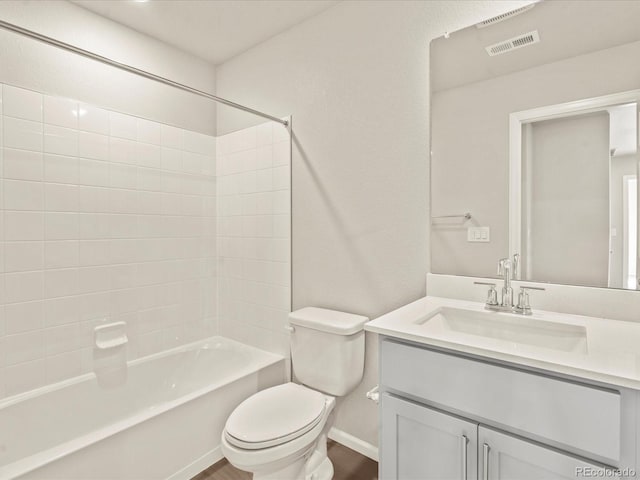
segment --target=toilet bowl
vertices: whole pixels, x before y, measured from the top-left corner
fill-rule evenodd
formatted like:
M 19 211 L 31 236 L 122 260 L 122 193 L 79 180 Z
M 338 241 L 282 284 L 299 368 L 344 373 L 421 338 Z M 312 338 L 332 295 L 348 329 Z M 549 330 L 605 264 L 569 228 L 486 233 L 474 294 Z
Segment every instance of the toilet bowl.
M 241 403 L 228 418 L 222 436 L 222 452 L 229 462 L 237 468 L 252 473 L 254 480 L 330 480 L 333 476 L 333 467 L 327 455 L 327 436 L 332 423 L 336 397 L 348 394 L 362 379 L 364 364 L 364 324 L 368 319 L 362 316 L 318 308 L 308 307 L 289 314 L 292 364 L 296 379 L 302 383 L 286 383 L 258 392 Z
M 333 468 L 326 454 L 326 436 L 331 426 L 335 398 L 294 383 L 287 383 L 258 392 L 238 406 L 229 418 L 222 435 L 222 452 L 231 464 L 242 470 L 253 473 L 254 480 L 278 479 L 299 480 L 309 479 L 318 480 L 328 480 L 332 478 Z

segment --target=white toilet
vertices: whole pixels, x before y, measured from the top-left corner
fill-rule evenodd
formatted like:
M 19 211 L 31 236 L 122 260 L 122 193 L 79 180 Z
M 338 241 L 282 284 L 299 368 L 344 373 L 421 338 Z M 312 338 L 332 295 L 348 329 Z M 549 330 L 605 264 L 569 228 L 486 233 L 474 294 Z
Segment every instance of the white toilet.
M 287 383 L 258 392 L 240 404 L 228 418 L 222 437 L 222 452 L 229 462 L 239 469 L 253 473 L 253 480 L 330 480 L 333 476 L 333 467 L 327 455 L 326 445 L 328 432 L 332 424 L 336 396 L 342 396 L 352 391 L 362 378 L 364 363 L 364 324 L 368 319 L 362 316 L 318 308 L 309 307 L 290 313 L 292 366 L 296 379 L 303 384 Z

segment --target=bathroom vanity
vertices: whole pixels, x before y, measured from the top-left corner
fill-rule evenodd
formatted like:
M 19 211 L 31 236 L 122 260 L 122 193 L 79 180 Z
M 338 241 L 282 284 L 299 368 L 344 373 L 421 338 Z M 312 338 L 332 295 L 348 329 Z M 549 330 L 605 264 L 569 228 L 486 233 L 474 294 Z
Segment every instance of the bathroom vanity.
M 634 323 L 539 311 L 530 316 L 485 311 L 482 303 L 433 297 L 426 297 L 368 323 L 367 330 L 380 334 L 380 474 L 382 479 L 482 479 L 554 479 L 620 476 L 634 478 L 639 469 L 637 436 L 640 381 L 640 356 L 634 353 L 634 345 L 640 344 L 640 325 Z
M 636 478 L 640 469 L 638 439 L 640 432 L 640 245 L 638 180 L 640 176 L 640 89 L 637 72 L 640 35 L 637 26 L 640 6 L 626 2 L 535 2 L 433 40 L 430 49 L 430 261 L 426 297 L 374 320 L 365 328 L 380 335 L 380 471 L 382 479 L 546 480 L 576 478 Z M 630 74 L 610 75 L 620 65 L 637 68 Z

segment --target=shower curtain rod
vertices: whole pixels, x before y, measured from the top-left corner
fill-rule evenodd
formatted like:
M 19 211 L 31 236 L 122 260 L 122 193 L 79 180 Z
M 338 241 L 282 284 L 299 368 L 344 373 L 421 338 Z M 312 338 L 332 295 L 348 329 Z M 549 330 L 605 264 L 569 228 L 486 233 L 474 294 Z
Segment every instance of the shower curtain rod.
M 177 88 L 181 90 L 201 96 L 222 104 L 280 123 L 286 127 L 288 126 L 288 121 L 239 104 L 211 94 L 188 86 L 169 79 L 131 66 L 111 59 L 55 39 L 24 28 L 5 21 L 0 20 L 0 27 L 5 29 L 39 41 L 80 55 L 145 78 Z

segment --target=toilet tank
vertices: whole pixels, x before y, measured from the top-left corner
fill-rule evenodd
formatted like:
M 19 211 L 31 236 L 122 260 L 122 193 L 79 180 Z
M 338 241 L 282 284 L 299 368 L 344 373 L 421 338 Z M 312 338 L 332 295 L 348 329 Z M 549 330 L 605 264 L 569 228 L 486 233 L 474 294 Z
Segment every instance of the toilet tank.
M 342 396 L 350 392 L 362 379 L 364 367 L 365 339 L 364 324 L 368 321 L 367 317 L 321 308 L 307 307 L 290 313 L 289 322 L 292 328 L 291 339 L 291 350 L 293 371 L 297 380 L 308 387 L 336 396 Z

